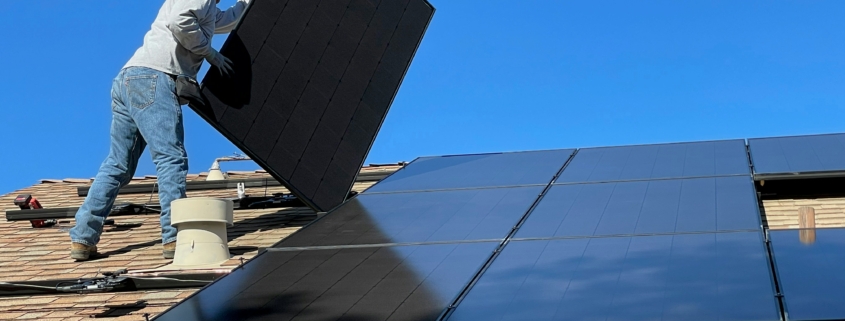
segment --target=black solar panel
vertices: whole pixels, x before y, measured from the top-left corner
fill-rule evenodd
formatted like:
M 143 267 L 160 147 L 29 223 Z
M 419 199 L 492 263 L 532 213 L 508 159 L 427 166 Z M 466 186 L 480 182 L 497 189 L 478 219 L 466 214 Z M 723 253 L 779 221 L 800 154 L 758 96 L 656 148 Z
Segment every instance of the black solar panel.
M 389 177 L 366 191 L 367 193 L 467 188 L 499 187 L 506 186 L 531 185 L 547 185 L 559 171 L 575 150 L 569 149 L 557 150 L 507 153 L 430 157 L 419 158 L 405 168 Z
M 603 235 L 638 234 L 740 230 L 760 230 L 761 226 L 753 182 L 749 176 L 724 177 L 586 184 L 555 185 L 549 190 L 518 232 L 516 237 L 596 236 Z
M 845 320 L 845 298 L 842 294 L 845 283 L 845 234 L 845 229 L 835 229 L 791 230 L 769 231 L 772 244 L 773 254 L 779 281 L 784 296 L 785 308 L 790 320 L 802 321 L 809 320 Z
M 434 8 L 424 0 L 400 0 L 390 1 L 368 0 L 254 0 L 238 28 L 230 35 L 220 52 L 235 61 L 235 75 L 230 78 L 221 76 L 213 67 L 203 82 L 203 93 L 207 100 L 206 106 L 191 106 L 206 120 L 306 203 L 319 211 L 332 209 L 344 201 L 372 144 L 434 12 Z
M 845 134 L 831 134 L 825 135 L 783 137 L 749 139 L 750 156 L 754 166 L 754 174 L 757 179 L 771 179 L 834 175 L 839 176 L 845 175 Z
M 441 314 L 487 259 L 498 243 L 474 243 L 335 249 L 313 249 L 301 251 L 271 251 L 265 253 L 162 314 L 155 320 L 172 320 L 176 321 L 199 320 L 434 320 Z
M 720 176 L 750 174 L 746 148 L 743 140 L 705 142 L 609 147 L 580 149 L 567 168 L 556 183 L 597 182 L 678 178 Z
M 526 241 L 511 241 L 447 320 L 746 320 L 780 320 L 779 312 L 762 236 L 759 232 L 700 234 Z
M 361 244 L 457 241 L 470 240 L 501 239 L 508 235 L 511 229 L 528 210 L 543 189 L 543 186 L 530 187 L 504 188 L 413 193 L 365 194 L 359 195 L 336 210 L 279 243 L 276 247 L 292 247 Z

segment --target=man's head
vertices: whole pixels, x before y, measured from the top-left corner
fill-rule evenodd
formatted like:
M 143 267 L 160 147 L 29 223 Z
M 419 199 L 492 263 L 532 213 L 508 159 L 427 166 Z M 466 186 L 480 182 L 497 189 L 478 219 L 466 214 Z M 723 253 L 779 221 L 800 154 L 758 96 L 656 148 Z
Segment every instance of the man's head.
M 216 3 L 219 4 L 220 0 L 216 0 Z

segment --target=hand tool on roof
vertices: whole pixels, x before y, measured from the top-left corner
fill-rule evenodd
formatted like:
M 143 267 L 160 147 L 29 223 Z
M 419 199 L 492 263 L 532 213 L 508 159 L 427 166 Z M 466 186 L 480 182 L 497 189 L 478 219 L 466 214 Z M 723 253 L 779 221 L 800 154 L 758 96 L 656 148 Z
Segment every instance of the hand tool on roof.
M 17 196 L 14 200 L 14 204 L 22 210 L 26 210 L 41 209 L 43 208 L 38 200 L 29 194 L 22 194 Z M 39 228 L 48 227 L 52 226 L 56 224 L 56 220 L 49 220 L 38 219 L 34 220 L 29 220 L 33 228 Z

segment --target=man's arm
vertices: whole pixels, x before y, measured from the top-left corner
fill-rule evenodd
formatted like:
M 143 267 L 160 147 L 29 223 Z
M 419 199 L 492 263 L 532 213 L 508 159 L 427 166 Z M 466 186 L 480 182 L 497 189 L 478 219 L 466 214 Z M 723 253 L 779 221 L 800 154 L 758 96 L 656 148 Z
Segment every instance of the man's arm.
M 229 33 L 235 28 L 239 20 L 243 14 L 250 1 L 251 0 L 238 0 L 235 5 L 224 11 L 215 8 L 217 12 L 216 17 L 215 32 L 216 34 Z
M 213 50 L 211 46 L 211 39 L 204 34 L 201 28 L 199 18 L 205 16 L 206 10 L 216 10 L 216 6 L 211 2 L 214 0 L 180 0 L 174 2 L 172 10 L 168 18 L 167 25 L 175 38 L 184 48 L 199 56 L 208 57 Z

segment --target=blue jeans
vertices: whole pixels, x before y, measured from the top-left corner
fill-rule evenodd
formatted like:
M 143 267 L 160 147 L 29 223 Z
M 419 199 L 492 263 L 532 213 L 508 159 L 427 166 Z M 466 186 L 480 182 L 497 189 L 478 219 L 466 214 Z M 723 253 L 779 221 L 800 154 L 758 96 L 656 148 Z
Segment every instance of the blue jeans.
M 170 223 L 170 201 L 186 197 L 186 177 L 188 169 L 187 153 L 184 147 L 184 133 L 181 107 L 176 96 L 175 81 L 166 73 L 142 67 L 129 67 L 122 70 L 114 80 L 111 93 L 113 118 L 111 126 L 111 143 L 109 155 L 102 164 L 83 204 L 75 215 L 76 224 L 70 231 L 71 241 L 91 246 L 98 244 L 104 223 L 111 210 L 120 188 L 128 184 L 135 172 L 138 161 L 147 144 L 157 169 L 159 197 L 162 210 L 160 220 L 163 245 L 176 241 L 177 230 Z

